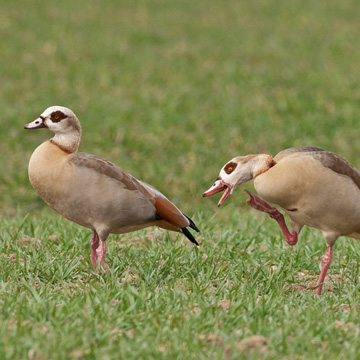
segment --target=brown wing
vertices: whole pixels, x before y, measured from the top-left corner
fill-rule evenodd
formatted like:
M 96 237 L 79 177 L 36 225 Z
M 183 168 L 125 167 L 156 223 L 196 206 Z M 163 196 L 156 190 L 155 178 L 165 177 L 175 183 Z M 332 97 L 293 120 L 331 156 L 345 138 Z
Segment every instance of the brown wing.
M 190 222 L 175 205 L 170 202 L 161 192 L 152 186 L 144 182 L 138 180 L 124 170 L 109 161 L 94 155 L 83 153 L 77 153 L 70 157 L 69 161 L 80 167 L 83 166 L 110 177 L 122 183 L 128 190 L 139 190 L 154 204 L 157 215 L 176 227 L 184 227 L 189 226 Z
M 172 224 L 181 228 L 184 228 L 190 225 L 189 221 L 174 204 L 164 197 L 155 197 L 155 203 L 156 213 L 163 219 L 167 221 L 171 224 Z
M 351 178 L 360 189 L 360 172 L 349 162 L 341 156 L 331 152 L 329 152 L 317 147 L 304 146 L 302 147 L 296 147 L 287 149 L 280 152 L 275 156 L 274 160 L 278 162 L 286 157 L 297 153 L 301 156 L 308 156 L 308 155 L 321 162 L 324 167 L 326 167 L 339 174 L 347 176 Z
M 141 182 L 131 175 L 124 170 L 109 161 L 94 155 L 83 153 L 77 153 L 70 157 L 69 161 L 73 163 L 79 167 L 85 167 L 93 170 L 99 173 L 112 178 L 124 184 L 127 189 L 132 190 L 138 190 L 143 192 L 147 198 L 151 199 L 153 195 L 148 188 L 144 186 Z
M 350 177 L 354 181 L 356 185 L 360 188 L 360 173 L 352 164 L 342 157 L 336 154 L 331 152 L 324 151 L 312 154 L 313 157 L 322 163 L 323 166 L 328 168 L 337 173 Z
M 295 153 L 308 152 L 306 153 L 313 152 L 324 152 L 326 151 L 322 149 L 317 147 L 309 146 L 302 146 L 300 147 L 294 147 L 287 149 L 283 150 L 277 154 L 274 158 L 275 161 L 278 162 L 284 158 L 291 155 Z
M 190 222 L 182 212 L 170 201 L 157 189 L 151 185 L 141 181 L 144 186 L 149 188 L 153 195 L 155 208 L 156 208 L 156 213 L 163 219 L 167 221 L 173 225 L 178 226 L 182 228 L 190 225 Z

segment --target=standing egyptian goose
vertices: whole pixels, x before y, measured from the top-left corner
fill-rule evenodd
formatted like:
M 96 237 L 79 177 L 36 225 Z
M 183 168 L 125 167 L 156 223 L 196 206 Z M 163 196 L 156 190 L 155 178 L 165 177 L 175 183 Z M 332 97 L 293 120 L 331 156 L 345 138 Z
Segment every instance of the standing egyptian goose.
M 81 129 L 80 122 L 72 111 L 66 107 L 54 106 L 47 108 L 38 119 L 26 125 L 24 129 L 33 129 L 46 128 L 54 132 L 55 136 L 42 144 L 35 150 L 30 159 L 28 170 L 30 182 L 35 190 L 49 206 L 66 218 L 92 230 L 91 249 L 91 262 L 96 273 L 97 260 L 101 267 L 105 266 L 106 239 L 110 233 L 122 234 L 151 226 L 158 226 L 165 229 L 182 233 L 192 242 L 199 245 L 186 227 L 199 231 L 193 221 L 185 215 L 159 191 L 150 185 L 135 178 L 119 167 L 108 161 L 94 155 L 77 152 L 81 137 Z
M 321 230 L 327 243 L 327 249 L 322 259 L 322 267 L 319 279 L 314 294 L 321 294 L 323 283 L 332 258 L 333 245 L 339 236 L 345 236 L 360 240 L 360 172 L 346 160 L 338 155 L 316 147 L 310 147 L 304 146 L 287 149 L 278 153 L 275 157 L 265 154 L 250 155 L 237 157 L 228 162 L 222 169 L 219 176 L 213 186 L 203 194 L 204 197 L 213 195 L 221 191 L 226 190 L 218 203 L 219 207 L 231 194 L 234 189 L 241 184 L 253 179 L 255 189 L 264 200 L 246 190 L 250 197 L 247 202 L 251 206 L 256 209 L 267 213 L 278 222 L 286 240 L 290 245 L 296 245 L 300 229 L 305 225 L 316 228 Z M 266 202 L 277 204 L 289 217 L 292 230 L 291 234 L 286 225 L 284 216 L 274 207 Z

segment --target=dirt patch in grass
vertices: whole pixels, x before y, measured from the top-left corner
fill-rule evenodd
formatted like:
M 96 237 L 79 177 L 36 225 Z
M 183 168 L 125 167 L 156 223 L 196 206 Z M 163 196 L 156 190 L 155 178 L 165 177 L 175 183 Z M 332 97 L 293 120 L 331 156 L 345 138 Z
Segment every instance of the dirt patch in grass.
M 129 270 L 131 269 L 130 264 L 125 270 L 123 273 L 124 275 L 120 280 L 121 283 L 124 284 L 133 285 L 131 286 L 136 287 L 137 283 L 139 280 L 139 278 L 135 270 Z
M 205 335 L 206 334 L 201 334 L 198 336 L 198 340 L 203 342 L 204 344 L 209 345 L 214 345 L 217 347 L 221 346 L 223 343 L 223 338 L 220 336 L 215 334 L 211 334 Z
M 201 311 L 201 309 L 198 303 L 193 303 L 193 306 L 191 310 L 190 308 L 190 314 L 193 315 Z
M 61 239 L 60 240 L 60 236 L 55 234 L 48 236 L 48 239 L 53 241 L 59 244 Z
M 359 326 L 358 328 L 354 323 L 355 322 L 347 322 L 347 323 L 343 321 L 336 321 L 334 325 L 335 329 L 341 330 L 347 333 L 351 331 L 356 331 L 358 334 L 359 330 Z
M 304 272 L 298 274 L 298 276 L 302 278 L 304 282 L 289 284 L 286 286 L 286 290 L 293 290 L 303 292 L 315 290 L 318 279 L 318 275 L 308 275 L 308 273 L 304 271 Z M 336 287 L 338 288 L 341 282 L 348 282 L 351 280 L 343 275 L 337 274 L 331 274 L 327 275 L 323 284 L 323 288 L 322 293 L 332 294 L 337 292 Z
M 359 312 L 360 314 L 360 305 L 358 304 L 351 304 L 343 303 L 336 306 L 337 307 L 333 310 L 337 312 L 342 312 L 348 314 L 352 311 L 357 315 Z
M 257 350 L 255 351 L 260 351 L 264 353 L 266 351 L 268 344 L 268 339 L 263 336 L 255 335 L 243 339 L 243 340 L 238 343 L 237 342 L 236 348 L 240 350 L 246 351 Z
M 302 292 L 310 291 L 311 289 L 307 284 L 303 283 L 293 283 L 295 284 L 290 284 L 286 286 L 286 290 L 290 291 L 292 290 Z
M 229 299 L 224 299 L 222 300 L 217 304 L 219 308 L 220 306 L 224 311 L 228 312 L 230 307 L 230 305 L 231 303 Z
M 155 232 L 154 231 L 150 231 L 142 236 L 133 236 L 135 235 L 130 233 L 128 234 L 120 235 L 117 241 L 113 240 L 108 243 L 113 245 L 112 246 L 116 245 L 120 248 L 125 248 L 132 245 L 135 245 L 140 246 L 138 245 L 144 246 L 147 241 L 155 241 L 160 238 L 163 234 L 155 234 Z
M 31 246 L 37 249 L 39 249 L 41 245 L 41 240 L 36 238 L 26 237 L 21 239 L 20 238 L 17 242 L 20 246 L 24 247 L 28 247 Z
M 269 341 L 266 337 L 258 335 L 254 335 L 245 338 L 238 342 L 232 347 L 230 346 L 226 347 L 224 351 L 224 357 L 226 358 L 230 358 L 232 357 L 234 352 L 236 351 L 240 351 L 244 353 L 257 352 L 258 352 L 262 354 L 268 354 L 268 345 Z
M 8 261 L 13 264 L 14 263 L 17 261 L 17 257 L 19 262 L 24 263 L 24 261 L 25 261 L 23 257 L 17 255 L 15 252 L 11 251 L 7 254 L 5 253 L 0 255 L 1 258 L 5 258 Z

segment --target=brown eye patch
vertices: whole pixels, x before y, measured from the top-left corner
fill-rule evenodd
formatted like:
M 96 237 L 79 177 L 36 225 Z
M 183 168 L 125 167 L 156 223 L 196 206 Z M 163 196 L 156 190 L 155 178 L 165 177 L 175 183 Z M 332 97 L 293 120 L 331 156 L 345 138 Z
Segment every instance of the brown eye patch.
M 227 174 L 231 174 L 235 169 L 237 166 L 237 164 L 233 162 L 228 163 L 225 167 L 224 170 Z
M 56 111 L 51 114 L 51 120 L 54 122 L 58 122 L 65 118 L 66 118 L 66 116 L 63 112 L 59 111 Z

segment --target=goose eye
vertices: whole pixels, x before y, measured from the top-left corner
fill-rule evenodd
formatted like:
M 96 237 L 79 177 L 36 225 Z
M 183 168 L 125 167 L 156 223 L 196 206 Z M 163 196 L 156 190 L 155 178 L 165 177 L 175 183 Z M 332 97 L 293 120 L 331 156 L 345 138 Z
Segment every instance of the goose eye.
M 224 169 L 227 174 L 231 174 L 235 169 L 237 165 L 236 163 L 232 162 L 231 162 L 227 164 Z
M 58 122 L 65 118 L 66 118 L 65 114 L 60 111 L 56 111 L 51 114 L 51 120 L 54 122 Z

